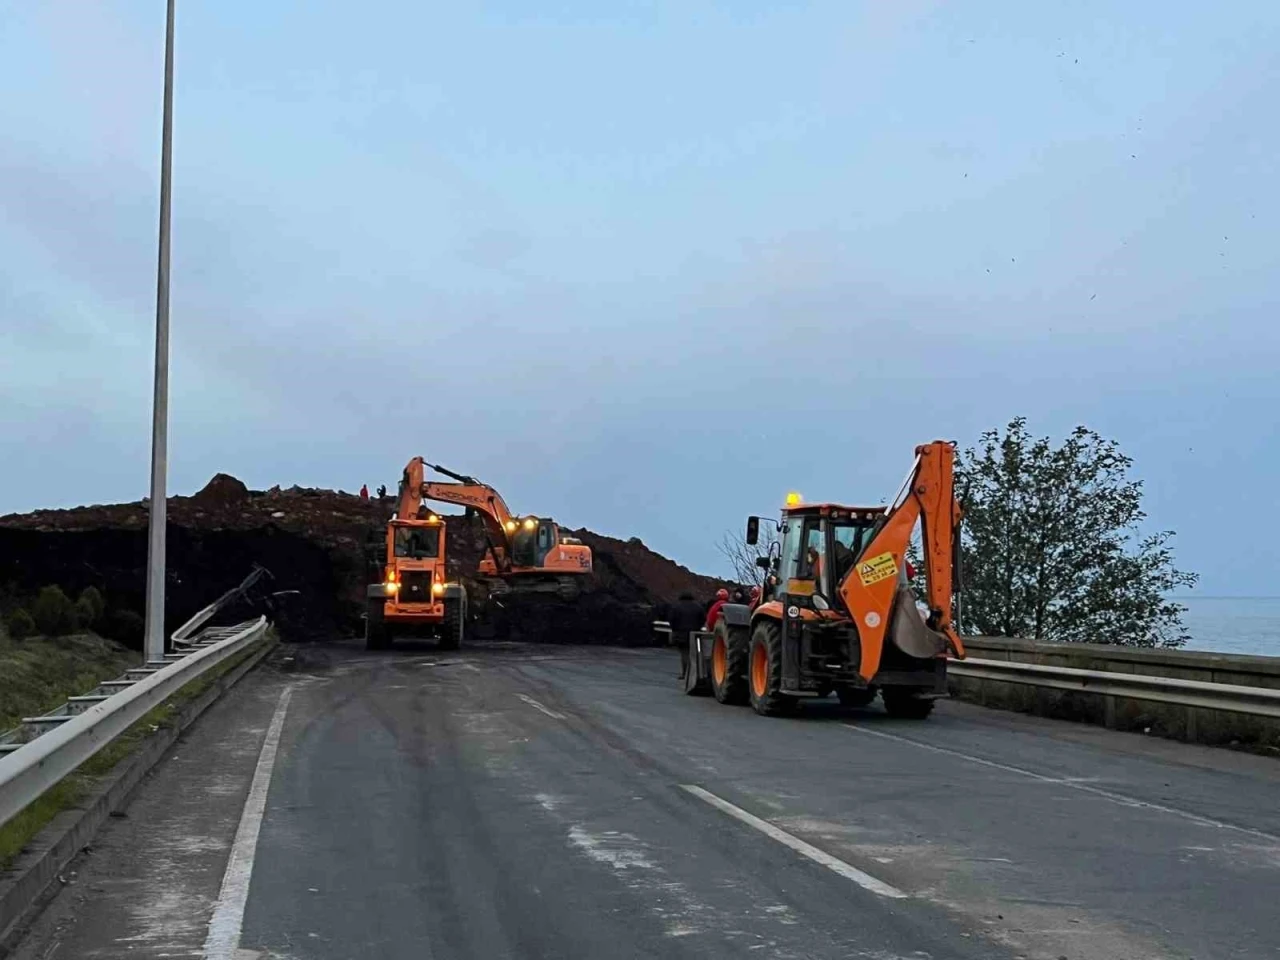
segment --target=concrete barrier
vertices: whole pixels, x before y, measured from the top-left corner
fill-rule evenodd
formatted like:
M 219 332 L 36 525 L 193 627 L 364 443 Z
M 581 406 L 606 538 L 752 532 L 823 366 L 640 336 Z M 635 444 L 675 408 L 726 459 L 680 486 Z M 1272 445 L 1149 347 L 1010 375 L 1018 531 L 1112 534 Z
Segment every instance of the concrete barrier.
M 1192 742 L 1219 745 L 1243 746 L 1280 754 L 1280 719 L 1079 690 L 1067 690 L 955 674 L 948 678 L 953 697 L 991 707 L 1096 724 Z M 1109 646 L 1098 644 L 1071 644 L 1004 638 L 973 637 L 965 640 L 966 651 L 974 658 L 1124 674 L 1161 677 L 1280 690 L 1280 658 Z

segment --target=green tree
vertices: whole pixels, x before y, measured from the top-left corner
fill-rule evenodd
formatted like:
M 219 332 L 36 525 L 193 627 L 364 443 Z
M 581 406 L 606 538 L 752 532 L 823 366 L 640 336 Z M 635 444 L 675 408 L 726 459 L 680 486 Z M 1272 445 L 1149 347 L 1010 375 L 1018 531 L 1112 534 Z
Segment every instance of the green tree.
M 34 634 L 36 629 L 33 617 L 24 609 L 19 607 L 12 610 L 6 619 L 6 626 L 10 637 L 15 640 L 21 640 Z
M 59 586 L 46 586 L 40 590 L 32 606 L 31 614 L 39 633 L 48 636 L 61 636 L 74 632 L 77 627 L 76 611 L 74 605 Z
M 89 586 L 82 591 L 77 601 L 77 611 L 81 613 L 80 622 L 84 625 L 100 622 L 105 611 L 105 601 L 101 592 L 95 586 Z
M 1029 435 L 1024 417 L 1012 419 L 1003 432 L 991 429 L 958 460 L 957 483 L 966 504 L 963 528 L 964 593 L 962 614 L 964 631 L 974 634 L 1141 646 L 1178 647 L 1188 639 L 1181 618 L 1184 608 L 1167 598 L 1169 591 L 1194 585 L 1198 576 L 1175 568 L 1169 544 L 1173 532 L 1142 533 L 1142 483 L 1127 477 L 1133 461 L 1113 442 L 1084 427 L 1077 427 L 1060 445 Z

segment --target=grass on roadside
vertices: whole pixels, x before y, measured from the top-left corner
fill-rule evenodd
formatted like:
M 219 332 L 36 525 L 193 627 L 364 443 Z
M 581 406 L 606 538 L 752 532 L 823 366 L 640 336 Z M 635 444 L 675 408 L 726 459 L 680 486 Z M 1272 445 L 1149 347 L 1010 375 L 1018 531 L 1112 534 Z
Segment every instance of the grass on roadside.
M 222 677 L 263 647 L 277 642 L 274 627 L 269 629 L 264 639 L 188 683 L 163 703 L 146 714 L 92 757 L 0 828 L 0 870 L 6 869 L 37 833 L 62 811 L 75 807 L 87 796 L 96 781 L 134 753 L 148 737 L 162 729 L 174 726 L 182 708 L 200 696 Z
M 104 680 L 113 679 L 140 662 L 140 654 L 112 641 L 90 634 L 54 638 L 36 637 L 16 641 L 0 635 L 0 732 L 17 725 L 22 717 L 42 714 L 57 707 L 70 696 L 84 694 Z

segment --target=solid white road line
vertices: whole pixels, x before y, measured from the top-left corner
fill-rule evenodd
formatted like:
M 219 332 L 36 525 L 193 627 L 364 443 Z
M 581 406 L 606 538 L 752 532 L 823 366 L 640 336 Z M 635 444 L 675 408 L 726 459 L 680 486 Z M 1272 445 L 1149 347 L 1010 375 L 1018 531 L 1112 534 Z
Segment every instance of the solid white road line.
M 549 717 L 562 721 L 568 719 L 562 714 L 551 710 L 534 699 L 524 694 L 517 694 L 518 698 L 525 702 Z
M 287 709 L 292 693 L 291 685 L 283 690 L 266 734 L 239 824 L 220 890 L 209 925 L 203 953 L 207 960 L 234 960 L 239 951 L 239 943 L 258 839 L 276 756 Z
M 880 896 L 898 899 L 907 898 L 908 894 L 816 847 L 696 785 L 682 784 L 682 789 L 809 859 L 831 870 L 837 874 Z
M 1043 783 L 1061 786 L 1100 797 L 1123 806 L 1150 810 L 1178 817 L 1201 826 L 1234 831 L 1273 843 L 1280 843 L 1280 837 L 1258 830 L 1220 821 L 1176 808 L 1092 786 L 1085 778 L 1066 778 L 1049 776 L 1026 769 L 909 738 L 846 723 L 842 725 L 861 734 L 908 744 L 926 750 L 955 757 L 969 762 L 1022 776 Z

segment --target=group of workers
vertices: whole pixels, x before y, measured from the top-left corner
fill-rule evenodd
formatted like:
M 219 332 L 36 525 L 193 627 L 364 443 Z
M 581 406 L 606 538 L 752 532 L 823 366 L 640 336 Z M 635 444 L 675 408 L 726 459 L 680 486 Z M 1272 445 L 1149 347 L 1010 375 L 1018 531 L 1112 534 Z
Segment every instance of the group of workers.
M 690 591 L 683 592 L 669 614 L 672 641 L 679 649 L 681 656 L 681 678 L 688 668 L 688 633 L 700 630 L 713 631 L 722 614 L 723 607 L 728 603 L 748 604 L 752 609 L 759 604 L 761 595 L 760 586 L 753 586 L 748 593 L 737 587 L 732 593 L 726 588 L 719 589 L 709 606 L 705 606 L 694 598 Z

